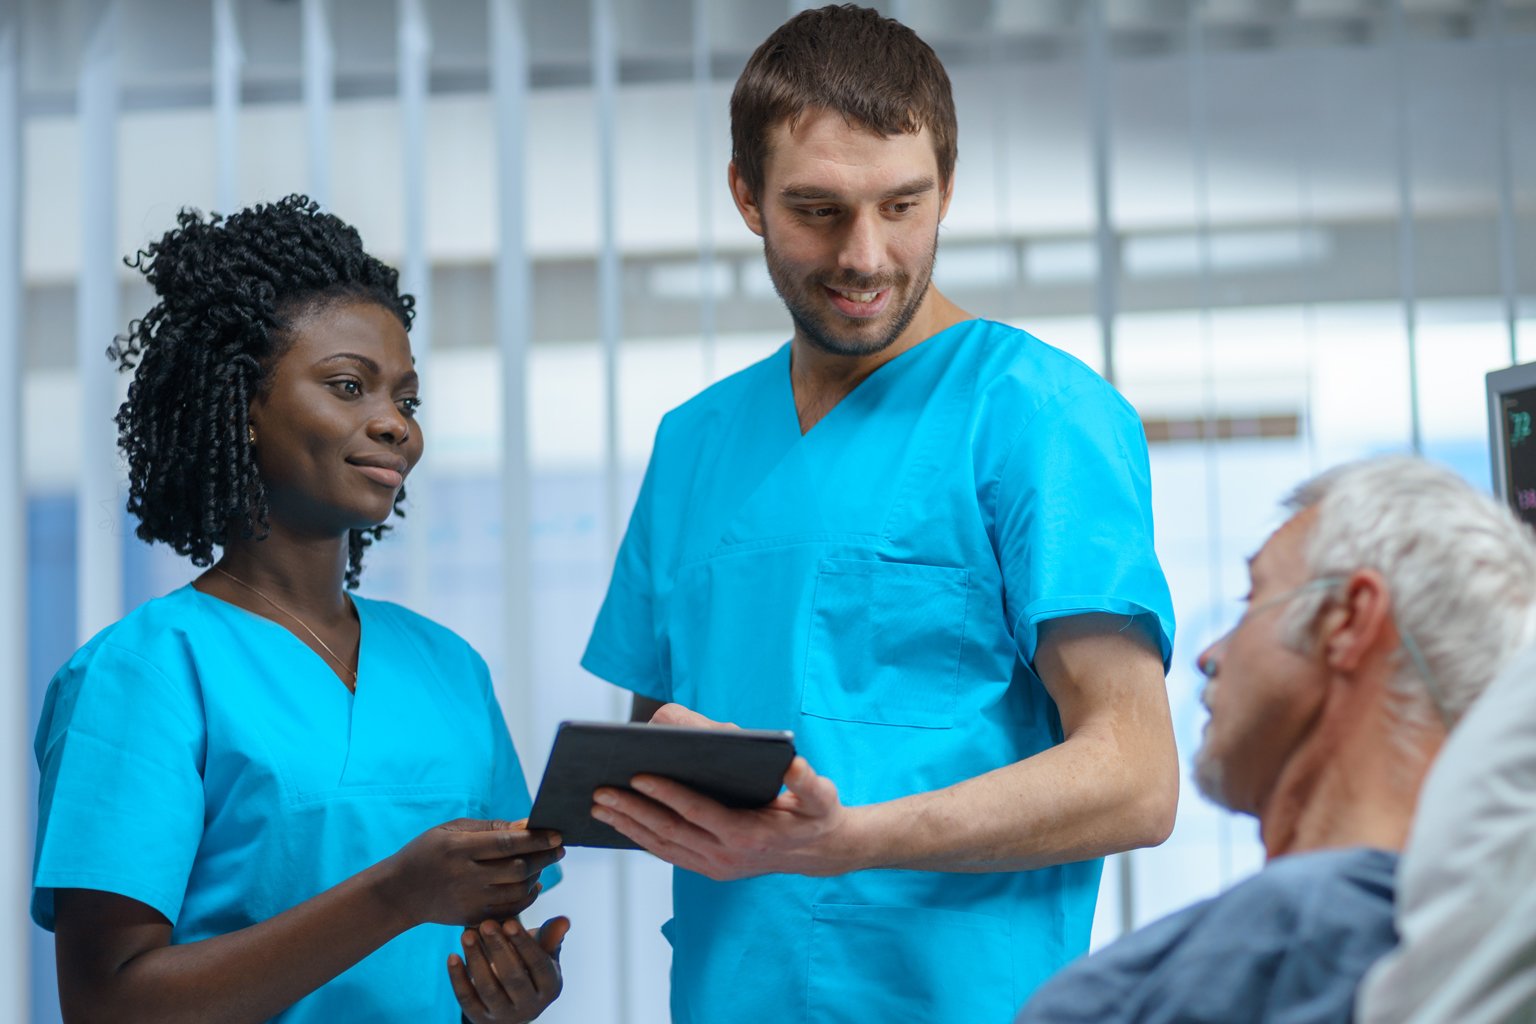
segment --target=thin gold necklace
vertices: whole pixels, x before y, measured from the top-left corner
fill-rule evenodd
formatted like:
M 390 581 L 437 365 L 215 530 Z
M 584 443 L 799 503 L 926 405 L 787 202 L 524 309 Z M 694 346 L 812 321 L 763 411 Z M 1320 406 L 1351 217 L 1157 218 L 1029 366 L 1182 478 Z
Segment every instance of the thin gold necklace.
M 346 681 L 350 688 L 355 688 L 357 681 L 357 673 L 346 661 L 341 658 L 301 619 L 291 611 L 284 607 L 250 584 L 229 573 L 216 564 L 212 569 L 254 594 L 268 604 L 294 621 L 319 644 L 332 661 L 350 675 L 350 681 Z

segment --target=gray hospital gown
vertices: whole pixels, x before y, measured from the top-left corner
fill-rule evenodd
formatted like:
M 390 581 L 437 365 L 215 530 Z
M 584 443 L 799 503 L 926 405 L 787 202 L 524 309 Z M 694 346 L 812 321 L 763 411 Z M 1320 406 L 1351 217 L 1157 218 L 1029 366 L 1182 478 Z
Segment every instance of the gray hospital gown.
M 1347 1024 L 1358 984 L 1370 965 L 1394 946 L 1393 899 L 1397 854 L 1375 849 L 1356 848 L 1303 853 L 1277 858 L 1257 874 L 1224 893 L 1159 920 L 1066 967 L 1037 991 L 1016 1019 L 1019 1024 Z

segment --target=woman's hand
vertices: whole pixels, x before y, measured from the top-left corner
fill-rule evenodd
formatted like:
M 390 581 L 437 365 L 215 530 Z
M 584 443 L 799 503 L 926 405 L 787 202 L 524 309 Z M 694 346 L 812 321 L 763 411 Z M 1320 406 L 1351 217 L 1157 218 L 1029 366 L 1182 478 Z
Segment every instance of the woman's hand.
M 483 920 L 513 918 L 527 908 L 538 894 L 540 871 L 564 857 L 559 834 L 548 830 L 527 831 L 524 821 L 513 822 L 458 819 L 426 831 L 380 865 L 383 875 L 382 892 L 409 928 L 425 922 L 468 926 Z
M 514 917 L 499 925 L 493 920 L 484 921 L 477 929 L 466 929 L 462 937 L 464 956 L 450 955 L 448 965 L 449 979 L 465 1020 L 473 1024 L 520 1024 L 534 1019 L 559 995 L 563 985 L 559 962 L 560 947 L 569 928 L 569 919 L 560 916 L 529 932 Z

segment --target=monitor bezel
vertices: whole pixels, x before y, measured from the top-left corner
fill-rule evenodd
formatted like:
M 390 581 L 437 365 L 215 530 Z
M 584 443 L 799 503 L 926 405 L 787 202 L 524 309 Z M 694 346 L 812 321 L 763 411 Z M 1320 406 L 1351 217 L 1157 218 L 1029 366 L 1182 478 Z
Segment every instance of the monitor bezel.
M 1502 414 L 1502 398 L 1511 393 L 1536 389 L 1536 361 L 1488 372 L 1486 376 L 1486 390 L 1488 406 L 1491 467 L 1494 492 L 1506 505 L 1512 505 L 1508 484 L 1509 470 L 1506 457 L 1504 418 Z

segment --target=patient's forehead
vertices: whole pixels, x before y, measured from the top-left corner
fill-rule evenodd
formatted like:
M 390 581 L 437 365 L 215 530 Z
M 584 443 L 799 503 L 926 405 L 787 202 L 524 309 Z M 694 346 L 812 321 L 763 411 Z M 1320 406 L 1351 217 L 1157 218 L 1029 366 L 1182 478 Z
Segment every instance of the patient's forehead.
M 1295 514 L 1272 533 L 1257 552 L 1248 559 L 1249 578 L 1255 582 L 1279 576 L 1289 577 L 1303 575 L 1306 569 L 1306 548 L 1316 524 L 1317 512 L 1316 507 L 1310 507 Z

